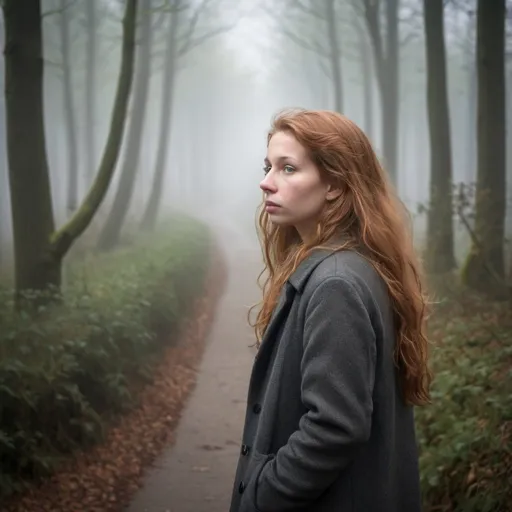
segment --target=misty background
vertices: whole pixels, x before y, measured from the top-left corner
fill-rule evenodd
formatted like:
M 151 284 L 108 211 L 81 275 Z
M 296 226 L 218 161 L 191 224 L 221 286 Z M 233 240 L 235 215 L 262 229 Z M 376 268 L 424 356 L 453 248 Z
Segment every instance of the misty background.
M 252 232 L 254 213 L 261 197 L 258 186 L 265 149 L 265 138 L 272 116 L 282 108 L 296 106 L 317 109 L 337 109 L 359 124 L 369 135 L 382 159 L 386 133 L 396 131 L 396 142 L 389 168 L 393 170 L 399 194 L 414 215 L 429 200 L 430 156 L 427 97 L 427 75 L 422 5 L 418 0 L 396 2 L 396 127 L 383 122 L 378 73 L 380 64 L 376 61 L 373 38 L 364 11 L 364 2 L 335 2 L 334 18 L 326 10 L 329 2 L 312 3 L 305 1 L 278 3 L 222 0 L 180 2 L 141 0 L 132 96 L 116 170 L 106 196 L 88 231 L 100 231 L 110 213 L 125 166 L 132 167 L 134 176 L 126 221 L 139 222 L 149 201 L 159 213 L 177 207 L 209 215 L 212 210 L 240 224 L 243 231 Z M 57 224 L 62 224 L 79 205 L 92 182 L 106 143 L 120 65 L 123 2 L 102 0 L 46 0 L 42 2 L 44 46 L 44 120 L 52 196 Z M 447 1 L 444 14 L 453 182 L 473 183 L 476 179 L 477 145 L 476 2 Z M 0 98 L 1 259 L 3 268 L 12 260 L 12 230 L 5 144 L 5 97 Z M 385 12 L 378 20 L 384 62 L 386 58 Z M 510 98 L 511 58 L 506 58 L 507 94 Z M 418 217 L 417 236 L 425 229 L 425 215 Z M 330 39 L 328 19 L 334 24 L 336 39 Z M 512 178 L 508 179 L 507 192 L 510 204 Z M 511 228 L 510 206 L 507 215 L 507 233 Z M 508 177 L 512 168 L 510 156 L 507 161 Z M 507 132 L 507 146 L 512 141 L 510 128 Z M 457 245 L 463 258 L 465 245 Z M 330 56 L 336 52 L 335 68 Z M 393 74 L 392 67 L 383 71 Z
M 332 109 L 347 115 L 367 133 L 411 217 L 416 247 L 423 260 L 434 309 L 429 325 L 434 373 L 433 403 L 416 414 L 425 512 L 507 512 L 512 510 L 512 382 L 512 0 L 63 0 L 0 0 L 0 355 L 0 508 L 3 512 L 97 510 L 140 512 L 154 496 L 160 496 L 160 506 L 183 512 L 224 512 L 239 448 L 254 338 L 246 322 L 247 308 L 261 297 L 255 281 L 262 266 L 255 226 L 268 130 L 273 116 L 284 108 Z M 168 448 L 176 430 L 176 446 L 158 479 L 153 473 L 134 502 L 135 491 L 147 468 Z M 175 457 L 184 457 L 195 472 L 184 474 Z

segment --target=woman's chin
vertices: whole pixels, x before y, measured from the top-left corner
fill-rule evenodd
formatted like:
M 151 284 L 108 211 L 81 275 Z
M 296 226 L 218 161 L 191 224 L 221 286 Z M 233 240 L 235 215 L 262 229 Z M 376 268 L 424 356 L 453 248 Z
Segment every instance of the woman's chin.
M 268 215 L 271 222 L 274 224 L 281 226 L 285 226 L 292 225 L 284 216 L 277 214 L 271 214 L 269 213 Z

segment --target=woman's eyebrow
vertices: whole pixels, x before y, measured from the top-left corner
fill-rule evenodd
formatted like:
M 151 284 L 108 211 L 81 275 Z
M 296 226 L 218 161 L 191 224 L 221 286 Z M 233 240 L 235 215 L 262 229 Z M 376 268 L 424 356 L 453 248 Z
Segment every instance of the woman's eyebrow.
M 281 156 L 276 159 L 277 162 L 289 161 L 294 163 L 298 162 L 292 157 L 288 156 L 284 155 L 285 156 Z M 267 165 L 271 165 L 270 161 L 267 156 L 266 158 L 265 156 L 264 163 Z

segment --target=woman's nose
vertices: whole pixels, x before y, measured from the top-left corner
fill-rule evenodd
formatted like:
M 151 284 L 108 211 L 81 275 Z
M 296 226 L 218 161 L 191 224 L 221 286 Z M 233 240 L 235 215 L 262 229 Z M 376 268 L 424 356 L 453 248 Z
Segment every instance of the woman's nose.
M 268 173 L 267 173 L 265 177 L 260 183 L 260 187 L 263 191 L 267 193 L 271 192 L 275 192 L 276 190 L 275 184 L 270 172 Z

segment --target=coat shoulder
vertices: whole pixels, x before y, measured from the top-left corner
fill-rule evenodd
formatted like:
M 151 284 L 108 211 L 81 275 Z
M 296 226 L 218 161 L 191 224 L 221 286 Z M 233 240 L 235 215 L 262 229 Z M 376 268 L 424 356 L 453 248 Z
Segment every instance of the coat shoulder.
M 390 305 L 387 287 L 384 281 L 372 264 L 364 257 L 355 251 L 351 250 L 334 252 L 321 261 L 311 273 L 304 287 L 304 297 L 306 300 L 324 283 L 331 280 L 333 278 L 337 278 L 347 283 L 357 294 L 365 305 L 372 310 L 376 308 L 383 310 L 388 309 Z
M 326 257 L 314 270 L 311 274 L 306 287 L 311 289 L 315 288 L 327 279 L 334 278 L 339 278 L 347 281 L 351 284 L 359 287 L 365 285 L 370 289 L 382 280 L 371 263 L 365 258 L 355 251 L 348 250 L 335 252 Z

